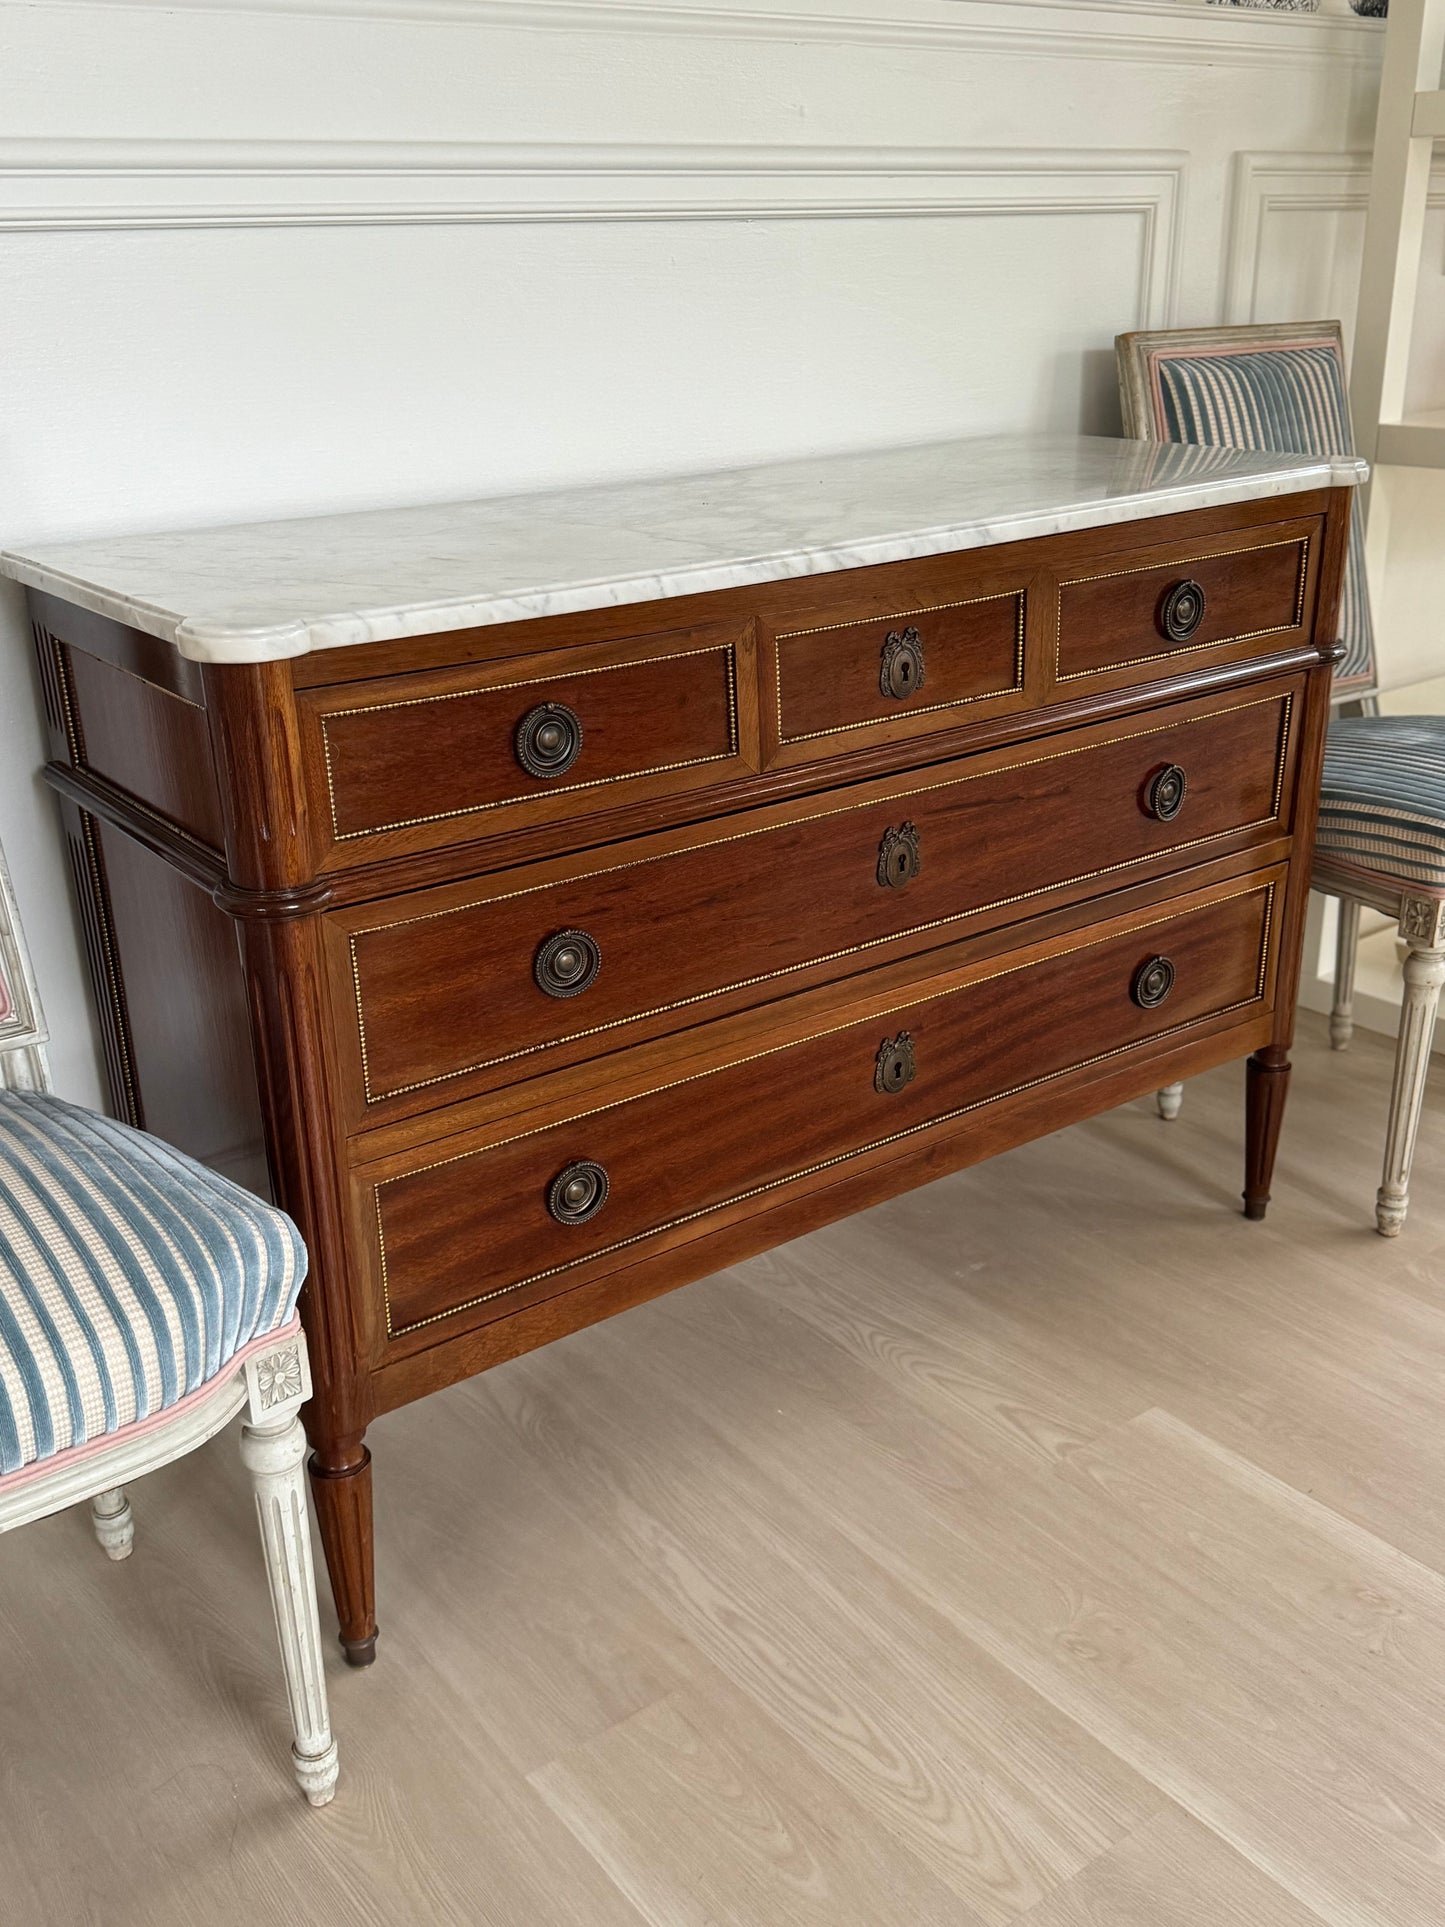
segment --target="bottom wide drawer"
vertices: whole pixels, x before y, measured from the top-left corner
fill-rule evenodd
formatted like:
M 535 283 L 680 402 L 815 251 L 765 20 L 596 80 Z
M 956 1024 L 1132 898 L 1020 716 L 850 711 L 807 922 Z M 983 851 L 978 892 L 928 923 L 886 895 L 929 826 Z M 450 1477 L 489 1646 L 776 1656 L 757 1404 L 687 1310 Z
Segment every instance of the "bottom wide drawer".
M 900 1156 L 922 1134 L 957 1129 L 981 1107 L 1205 1024 L 1257 1015 L 1270 999 L 1282 872 L 1217 886 L 1184 903 L 1159 904 L 1018 953 L 984 960 L 885 999 L 799 1022 L 799 1032 L 675 1075 L 656 1088 L 467 1148 L 464 1138 L 414 1155 L 418 1162 L 368 1184 L 389 1340 L 459 1313 L 491 1319 L 635 1261 L 655 1241 L 698 1234 L 725 1213 L 765 1207 L 786 1187 L 825 1184 L 854 1162 Z

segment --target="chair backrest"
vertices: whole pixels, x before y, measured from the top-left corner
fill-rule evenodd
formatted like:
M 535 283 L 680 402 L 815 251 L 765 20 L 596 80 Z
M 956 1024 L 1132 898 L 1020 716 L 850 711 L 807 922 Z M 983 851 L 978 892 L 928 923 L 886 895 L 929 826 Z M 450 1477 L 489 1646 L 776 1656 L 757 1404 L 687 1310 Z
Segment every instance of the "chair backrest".
M 1138 439 L 1285 453 L 1348 454 L 1353 452 L 1341 328 L 1337 321 L 1288 324 L 1262 324 L 1206 329 L 1131 332 L 1117 337 L 1116 348 L 1125 434 Z M 1335 699 L 1367 695 L 1375 686 L 1376 670 L 1373 629 L 1364 566 L 1361 508 L 1355 501 L 1339 625 L 1346 652 L 1335 673 Z
M 0 1088 L 44 1090 L 50 1086 L 44 1046 L 49 1039 L 4 855 L 0 849 Z

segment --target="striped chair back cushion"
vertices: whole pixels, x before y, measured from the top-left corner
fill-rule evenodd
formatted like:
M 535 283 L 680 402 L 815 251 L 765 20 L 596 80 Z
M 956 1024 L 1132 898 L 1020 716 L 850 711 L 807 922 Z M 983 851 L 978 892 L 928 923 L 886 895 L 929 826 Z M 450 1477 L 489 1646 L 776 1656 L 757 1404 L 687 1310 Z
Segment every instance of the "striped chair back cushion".
M 1337 330 L 1302 334 L 1292 341 L 1251 342 L 1249 328 L 1239 328 L 1236 342 L 1222 347 L 1154 348 L 1148 356 L 1152 432 L 1158 440 L 1284 453 L 1345 454 L 1353 451 L 1343 357 Z M 1337 694 L 1359 693 L 1373 687 L 1375 679 L 1374 637 L 1365 578 L 1360 508 L 1355 503 L 1339 624 L 1346 652 L 1334 676 Z

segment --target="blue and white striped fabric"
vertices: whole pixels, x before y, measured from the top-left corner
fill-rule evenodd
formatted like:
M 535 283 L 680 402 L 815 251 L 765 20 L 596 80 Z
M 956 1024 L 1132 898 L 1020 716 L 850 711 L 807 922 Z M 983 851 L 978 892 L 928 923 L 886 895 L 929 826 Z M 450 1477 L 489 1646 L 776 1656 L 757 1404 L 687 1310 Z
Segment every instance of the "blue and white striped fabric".
M 272 1207 L 144 1133 L 46 1095 L 0 1090 L 0 1476 L 87 1444 L 171 1407 L 215 1377 L 246 1344 L 289 1322 L 306 1272 L 306 1252 L 292 1221 Z
M 1408 884 L 1415 892 L 1445 896 L 1445 717 L 1432 716 L 1343 718 L 1330 725 L 1326 743 L 1316 852 L 1334 866 L 1366 873 L 1389 884 Z
M 1347 454 L 1353 451 L 1342 355 L 1337 337 L 1302 332 L 1298 341 L 1258 343 L 1242 340 L 1238 347 L 1189 353 L 1152 349 L 1149 360 L 1155 431 L 1165 441 L 1284 453 Z M 1339 691 L 1372 687 L 1375 673 L 1374 639 L 1365 579 L 1360 510 L 1354 505 L 1339 625 L 1346 652 L 1334 676 Z

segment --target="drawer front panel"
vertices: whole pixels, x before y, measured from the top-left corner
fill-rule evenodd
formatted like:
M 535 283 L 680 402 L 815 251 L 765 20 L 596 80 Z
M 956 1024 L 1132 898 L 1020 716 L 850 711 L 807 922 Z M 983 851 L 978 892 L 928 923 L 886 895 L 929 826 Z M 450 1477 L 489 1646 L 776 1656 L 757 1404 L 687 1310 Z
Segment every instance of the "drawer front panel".
M 679 1079 L 668 1086 L 394 1175 L 371 1187 L 388 1339 L 463 1311 L 480 1323 L 637 1259 L 652 1238 L 706 1227 L 713 1214 L 771 1199 L 786 1185 L 826 1182 L 853 1158 L 886 1158 L 923 1132 L 953 1128 L 986 1103 L 1228 1013 L 1259 1012 L 1268 1006 L 1281 870 L 1219 887 L 1186 908 L 1157 906 L 1111 927 L 1064 936 L 1024 961 L 1009 957 L 975 965 L 964 983 L 836 1019 L 809 1035 Z
M 1276 835 L 1289 824 L 1299 678 L 1246 694 L 1238 691 L 1067 736 L 728 820 L 706 831 L 648 839 L 606 858 L 572 859 L 424 896 L 382 923 L 374 906 L 330 919 L 339 1008 L 356 1014 L 354 1118 L 423 1108 L 518 1075 L 593 1056 L 710 1014 L 708 999 L 761 1002 L 799 987 L 800 973 L 841 977 L 897 952 L 926 949 L 957 936 L 963 919 L 1012 919 L 1030 897 L 1071 885 L 1084 895 L 1132 865 Z
M 1274 525 L 1216 540 L 1199 549 L 1119 557 L 1117 568 L 1103 557 L 1096 571 L 1060 583 L 1057 678 L 1060 682 L 1151 665 L 1155 674 L 1169 658 L 1262 653 L 1300 639 L 1310 625 L 1317 524 Z
M 325 822 L 336 845 L 408 831 L 414 841 L 449 841 L 547 817 L 574 815 L 660 790 L 677 789 L 756 766 L 740 740 L 740 677 L 751 695 L 753 654 L 746 632 L 733 628 L 570 650 L 455 671 L 303 693 L 300 709 L 312 732 Z
M 898 739 L 953 725 L 983 705 L 1015 707 L 1023 691 L 1025 592 L 1022 587 L 865 619 L 825 620 L 775 635 L 775 717 L 777 744 L 785 759 L 825 754 L 875 739 Z

